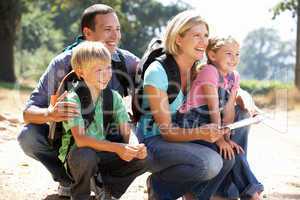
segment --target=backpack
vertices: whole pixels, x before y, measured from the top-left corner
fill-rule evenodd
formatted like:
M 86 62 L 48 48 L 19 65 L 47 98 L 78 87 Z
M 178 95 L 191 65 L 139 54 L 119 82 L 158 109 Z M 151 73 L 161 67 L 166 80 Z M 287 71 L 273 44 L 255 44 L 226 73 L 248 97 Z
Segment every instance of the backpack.
M 132 99 L 132 110 L 133 114 L 132 119 L 133 123 L 137 123 L 141 116 L 150 111 L 150 107 L 142 108 L 143 94 L 143 81 L 145 72 L 149 66 L 152 62 L 157 61 L 161 63 L 167 75 L 168 79 L 168 87 L 167 92 L 170 105 L 176 98 L 181 88 L 181 83 L 180 72 L 177 64 L 175 60 L 172 55 L 166 54 L 162 45 L 162 40 L 155 38 L 154 37 L 149 44 L 146 51 L 143 56 L 138 66 L 139 71 L 135 78 L 137 87 L 135 89 Z
M 51 96 L 51 104 L 54 105 L 57 99 L 65 90 L 69 90 L 73 87 L 80 100 L 82 117 L 84 121 L 85 127 L 86 130 L 94 119 L 95 110 L 95 106 L 90 107 L 92 104 L 92 98 L 89 90 L 87 86 L 84 81 L 79 79 L 73 70 L 65 76 L 61 82 L 56 92 L 56 94 Z M 108 132 L 110 127 L 110 124 L 112 120 L 113 116 L 112 117 L 113 111 L 113 97 L 112 90 L 107 87 L 102 91 L 101 95 L 106 97 L 101 99 L 103 99 L 102 109 L 103 111 L 103 124 L 104 130 Z M 50 122 L 49 127 L 49 131 L 48 138 L 49 142 L 52 146 L 58 141 L 59 147 L 61 142 L 61 138 L 64 131 L 63 129 L 62 122 Z M 68 153 L 70 147 L 74 144 L 74 140 L 72 136 L 70 143 L 68 147 Z

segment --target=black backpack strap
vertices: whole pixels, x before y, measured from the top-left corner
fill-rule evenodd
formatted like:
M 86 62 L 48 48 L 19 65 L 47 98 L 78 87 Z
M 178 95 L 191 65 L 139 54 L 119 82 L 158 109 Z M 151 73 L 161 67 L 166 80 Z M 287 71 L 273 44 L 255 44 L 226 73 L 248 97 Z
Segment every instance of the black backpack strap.
M 102 91 L 101 96 L 103 102 L 102 106 L 103 116 L 103 128 L 106 133 L 109 133 L 110 125 L 111 121 L 112 123 L 113 113 L 113 94 L 111 89 L 107 87 Z
M 129 83 L 128 77 L 130 76 L 128 71 L 127 71 L 125 59 L 124 55 L 122 54 L 120 50 L 117 49 L 116 51 L 120 59 L 120 62 L 119 62 L 112 60 L 112 68 L 118 80 L 123 87 L 124 89 L 124 94 L 121 94 L 121 96 L 128 96 L 128 90 L 130 86 L 130 81 Z
M 177 64 L 173 56 L 168 54 L 166 54 L 156 59 L 162 64 L 162 65 L 166 72 L 168 79 L 168 87 L 167 92 L 170 105 L 174 100 L 175 100 L 179 93 L 181 89 L 181 83 L 180 72 Z
M 93 103 L 91 95 L 89 90 L 84 82 L 85 81 L 75 81 L 77 82 L 72 84 L 74 84 L 74 88 L 76 93 L 79 97 L 81 105 L 81 111 L 85 126 L 85 130 L 87 130 L 89 126 L 94 119 L 95 110 L 95 106 Z M 101 97 L 103 101 L 102 107 L 103 113 L 103 127 L 105 131 L 110 129 L 109 128 L 109 124 L 110 124 L 112 120 L 113 108 L 113 95 L 111 89 L 107 88 L 102 91 L 101 96 Z M 65 163 L 72 146 L 74 145 L 75 141 L 73 136 L 71 136 L 67 149 L 67 154 L 63 163 Z
M 165 54 L 156 59 L 158 61 L 161 63 L 167 75 L 168 79 L 168 87 L 167 91 L 169 103 L 170 104 L 175 100 L 179 93 L 181 89 L 181 83 L 180 72 L 177 64 L 173 56 L 168 54 Z M 154 121 L 153 117 L 152 117 L 148 125 L 148 130 L 151 130 L 154 123 Z
M 73 83 L 74 87 L 74 89 L 80 100 L 81 108 L 81 112 L 83 120 L 84 118 L 85 129 L 88 129 L 89 126 L 94 119 L 95 110 L 95 106 L 93 102 L 91 94 L 85 82 L 83 81 L 77 81 Z

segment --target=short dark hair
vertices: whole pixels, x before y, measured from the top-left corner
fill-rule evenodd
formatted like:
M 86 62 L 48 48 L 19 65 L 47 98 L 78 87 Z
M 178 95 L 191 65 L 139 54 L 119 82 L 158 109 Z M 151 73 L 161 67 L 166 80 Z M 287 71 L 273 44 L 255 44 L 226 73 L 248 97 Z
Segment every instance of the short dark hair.
M 95 21 L 94 19 L 97 14 L 103 15 L 111 13 L 115 13 L 114 9 L 111 7 L 107 5 L 103 4 L 95 4 L 85 9 L 82 15 L 81 20 L 81 31 L 83 35 L 83 29 L 84 27 L 88 27 L 90 29 L 94 31 L 95 29 Z

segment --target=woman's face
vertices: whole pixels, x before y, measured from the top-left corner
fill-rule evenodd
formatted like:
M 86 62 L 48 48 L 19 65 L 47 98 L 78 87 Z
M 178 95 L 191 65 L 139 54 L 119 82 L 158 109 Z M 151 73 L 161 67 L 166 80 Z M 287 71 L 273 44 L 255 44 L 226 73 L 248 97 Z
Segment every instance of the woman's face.
M 187 57 L 193 60 L 193 61 L 200 60 L 204 57 L 205 51 L 208 44 L 208 35 L 209 37 L 208 31 L 205 24 L 197 24 L 187 31 L 186 32 L 183 36 L 178 36 L 176 40 L 177 44 L 178 45 L 180 50 L 178 54 L 183 54 Z

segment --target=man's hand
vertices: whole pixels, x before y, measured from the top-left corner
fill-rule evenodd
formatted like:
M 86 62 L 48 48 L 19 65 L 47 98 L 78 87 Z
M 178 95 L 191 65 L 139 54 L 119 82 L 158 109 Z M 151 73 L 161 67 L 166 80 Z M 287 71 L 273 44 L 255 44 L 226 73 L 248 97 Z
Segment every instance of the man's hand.
M 67 94 L 66 90 L 62 95 L 58 97 L 54 105 L 49 104 L 51 105 L 48 108 L 48 115 L 51 121 L 59 122 L 68 120 L 69 119 L 76 117 L 80 115 L 80 112 L 78 107 L 76 103 L 69 102 L 65 102 L 64 100 Z

